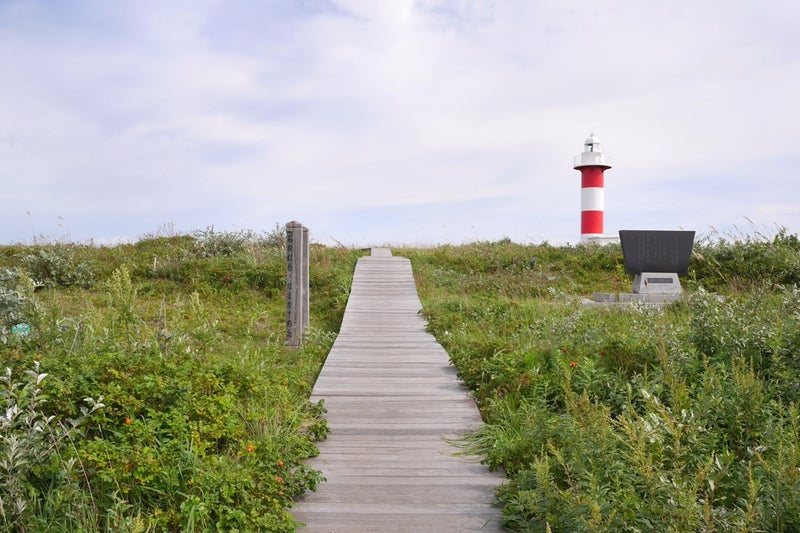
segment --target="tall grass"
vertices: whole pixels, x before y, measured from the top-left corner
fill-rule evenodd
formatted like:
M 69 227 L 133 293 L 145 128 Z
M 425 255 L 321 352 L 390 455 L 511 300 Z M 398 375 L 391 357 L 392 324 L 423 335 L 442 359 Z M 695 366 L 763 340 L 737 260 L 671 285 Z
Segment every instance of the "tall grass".
M 578 247 L 520 246 L 509 242 L 485 243 L 429 250 L 410 250 L 430 328 L 447 350 L 480 406 L 487 425 L 465 439 L 463 446 L 486 457 L 487 464 L 505 471 L 510 481 L 498 491 L 505 526 L 514 531 L 800 531 L 800 434 L 798 428 L 800 373 L 800 292 L 795 284 L 799 271 L 797 238 L 782 232 L 772 240 L 698 241 L 690 269 L 688 298 L 659 311 L 640 307 L 588 308 L 573 297 L 608 290 L 629 290 L 630 279 L 620 271 L 622 257 L 618 247 Z M 526 258 L 538 258 L 532 269 Z
M 6 417 L 0 420 L 0 519 L 6 531 L 292 531 L 296 525 L 288 510 L 295 496 L 318 485 L 321 474 L 303 465 L 302 460 L 317 453 L 314 441 L 326 435 L 323 408 L 307 398 L 340 322 L 358 252 L 315 246 L 311 258 L 313 328 L 302 350 L 284 349 L 285 248 L 281 230 L 259 236 L 251 232 L 219 233 L 210 228 L 190 236 L 152 237 L 133 244 L 103 247 L 59 243 L 0 247 L 1 321 L 0 361 L 6 370 Z M 87 406 L 85 398 L 101 398 L 103 405 Z M 14 333 L 14 326 L 25 323 L 30 333 Z
M 523 246 L 508 241 L 394 251 L 411 258 L 429 327 L 448 351 L 483 412 L 485 427 L 464 439 L 463 446 L 505 471 L 509 482 L 498 491 L 505 526 L 516 531 L 800 531 L 800 363 L 799 239 L 783 231 L 773 238 L 699 239 L 686 280 L 689 297 L 664 309 L 583 307 L 579 299 L 594 292 L 630 291 L 619 246 Z M 151 236 L 133 244 L 99 247 L 62 243 L 0 247 L 0 354 L 5 415 L 0 418 L 0 520 L 9 531 L 290 531 L 297 527 L 288 511 L 295 496 L 321 483 L 320 475 L 301 462 L 317 452 L 313 441 L 326 435 L 322 406 L 308 401 L 308 395 L 341 320 L 358 251 L 314 245 L 311 256 L 312 329 L 302 350 L 283 348 L 284 239 L 279 229 L 261 236 L 251 232 L 219 233 L 210 228 L 191 235 Z

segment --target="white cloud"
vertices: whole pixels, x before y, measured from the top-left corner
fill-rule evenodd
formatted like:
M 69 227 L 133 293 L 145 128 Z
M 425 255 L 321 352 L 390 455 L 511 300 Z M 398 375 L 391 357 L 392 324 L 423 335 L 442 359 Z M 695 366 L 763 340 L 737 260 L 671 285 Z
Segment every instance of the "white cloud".
M 271 226 L 277 220 L 305 217 L 323 226 L 335 218 L 339 240 L 381 240 L 381 234 L 366 232 L 358 217 L 369 211 L 376 232 L 391 229 L 375 222 L 374 211 L 383 207 L 397 223 L 394 240 L 417 239 L 425 227 L 455 219 L 446 236 L 457 243 L 471 237 L 498 238 L 515 231 L 520 238 L 577 239 L 578 175 L 570 166 L 590 130 L 599 133 L 615 167 L 607 173 L 607 232 L 617 231 L 615 226 L 733 225 L 745 216 L 772 217 L 797 232 L 800 216 L 784 207 L 799 199 L 792 181 L 798 157 L 792 143 L 800 112 L 794 102 L 800 83 L 795 7 L 790 2 L 696 3 L 564 2 L 360 0 L 252 3 L 245 1 L 86 3 L 71 11 L 50 3 L 13 0 L 0 6 L 0 60 L 8 81 L 0 86 L 0 181 L 14 205 L 0 214 L 0 242 L 25 239 L 28 209 L 52 226 L 60 214 L 76 238 L 105 237 L 105 227 L 134 237 L 168 221 L 180 227 Z

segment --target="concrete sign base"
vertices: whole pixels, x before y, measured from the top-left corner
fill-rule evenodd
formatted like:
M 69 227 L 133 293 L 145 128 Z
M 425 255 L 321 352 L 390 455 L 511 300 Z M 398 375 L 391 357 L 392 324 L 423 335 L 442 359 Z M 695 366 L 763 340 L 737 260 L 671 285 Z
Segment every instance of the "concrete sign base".
M 682 288 L 677 273 L 643 272 L 635 275 L 633 286 L 633 293 L 638 294 L 678 294 L 682 292 Z

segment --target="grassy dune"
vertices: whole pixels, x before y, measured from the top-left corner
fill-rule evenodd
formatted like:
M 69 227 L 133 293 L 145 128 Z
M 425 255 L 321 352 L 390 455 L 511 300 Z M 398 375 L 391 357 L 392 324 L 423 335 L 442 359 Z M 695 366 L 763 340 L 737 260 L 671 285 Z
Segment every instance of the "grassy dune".
M 0 349 L 1 368 L 8 368 L 2 388 L 9 411 L 0 422 L 0 529 L 17 531 L 291 531 L 295 524 L 287 510 L 295 496 L 319 484 L 320 474 L 302 465 L 302 460 L 317 453 L 314 441 L 326 435 L 321 406 L 308 402 L 310 390 L 340 323 L 358 251 L 314 247 L 311 264 L 313 329 L 302 350 L 284 348 L 285 247 L 280 230 L 267 235 L 205 232 L 194 235 L 140 240 L 137 244 L 102 248 L 68 244 L 0 247 L 2 341 Z M 29 335 L 12 334 L 14 324 L 29 324 Z
M 461 443 L 510 478 L 498 494 L 506 526 L 515 531 L 800 531 L 800 412 L 800 241 L 783 231 L 775 237 L 698 241 L 685 285 L 690 297 L 659 312 L 636 307 L 609 309 L 586 308 L 578 299 L 594 292 L 630 291 L 619 246 L 585 247 L 524 246 L 507 241 L 394 251 L 411 258 L 430 328 L 449 353 L 482 410 L 487 426 Z M 308 395 L 340 324 L 358 251 L 314 245 L 311 254 L 311 324 L 308 341 L 299 351 L 284 348 L 285 239 L 279 229 L 267 234 L 199 232 L 186 236 L 144 238 L 134 244 L 105 247 L 61 243 L 0 247 L 0 353 L 5 416 L 0 416 L 0 528 L 11 531 L 291 531 L 296 526 L 288 511 L 293 498 L 321 482 L 319 473 L 303 466 L 302 460 L 317 453 L 314 441 L 327 435 L 321 406 L 308 402 Z
M 558 248 L 502 242 L 406 251 L 413 260 L 430 329 L 447 350 L 480 406 L 487 425 L 461 443 L 466 449 L 484 456 L 491 467 L 504 469 L 510 481 L 498 493 L 505 525 L 511 530 L 531 532 L 622 531 L 800 531 L 800 288 L 800 246 L 796 237 L 782 233 L 772 240 L 704 241 L 697 243 L 686 284 L 689 298 L 660 311 L 634 306 L 622 308 L 588 308 L 574 297 L 600 291 L 630 291 L 631 279 L 625 275 L 618 246 Z

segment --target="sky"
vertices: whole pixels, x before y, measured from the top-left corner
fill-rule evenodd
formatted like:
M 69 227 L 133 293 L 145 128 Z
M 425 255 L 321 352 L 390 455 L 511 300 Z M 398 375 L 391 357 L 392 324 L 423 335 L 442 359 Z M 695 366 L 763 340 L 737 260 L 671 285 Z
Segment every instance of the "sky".
M 572 163 L 593 131 L 613 167 L 605 173 L 605 234 L 615 235 L 619 229 L 681 229 L 723 237 L 800 231 L 800 5 L 794 0 L 672 0 L 668 2 L 621 0 L 119 0 L 0 0 L 0 244 L 63 240 L 104 244 L 162 234 L 202 230 L 267 232 L 294 219 L 309 227 L 314 242 L 352 246 L 458 244 L 507 238 L 523 243 L 572 243 L 580 241 L 580 175 Z

